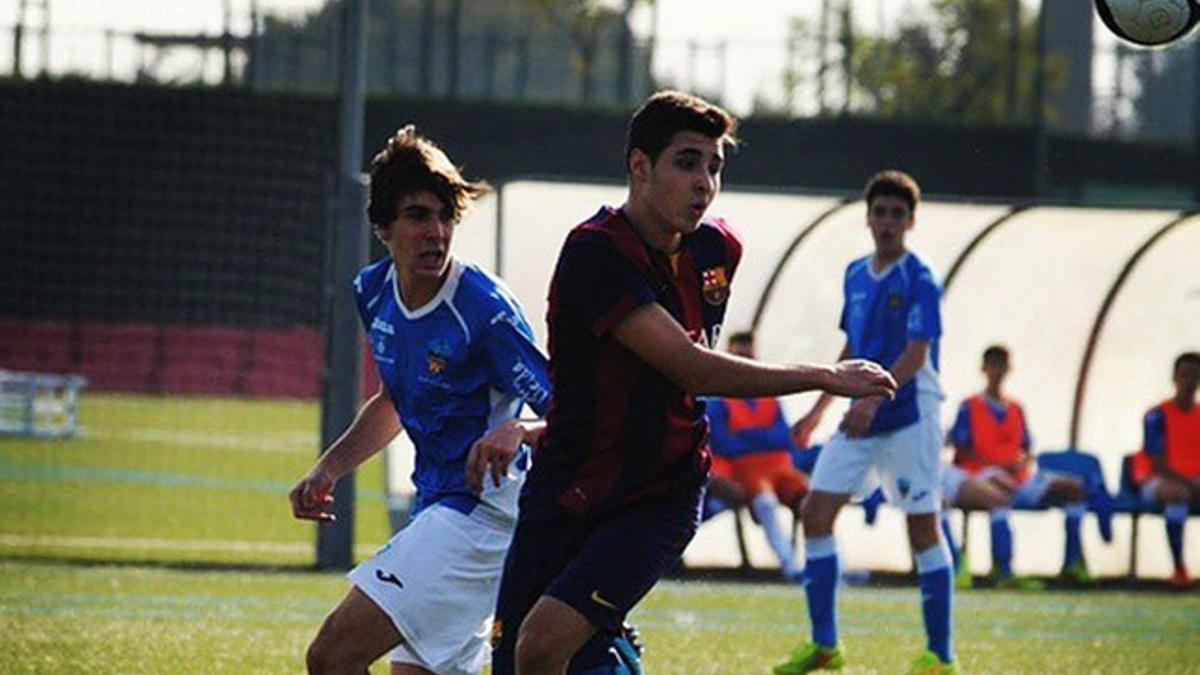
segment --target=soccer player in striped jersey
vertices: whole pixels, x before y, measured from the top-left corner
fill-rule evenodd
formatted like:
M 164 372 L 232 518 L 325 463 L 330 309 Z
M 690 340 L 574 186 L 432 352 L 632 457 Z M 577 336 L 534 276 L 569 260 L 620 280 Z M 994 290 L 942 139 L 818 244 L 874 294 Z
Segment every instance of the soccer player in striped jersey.
M 515 524 L 517 499 L 528 461 L 520 454 L 478 492 L 467 486 L 465 467 L 470 447 L 486 433 L 531 441 L 538 427 L 515 418 L 525 403 L 541 414 L 550 400 L 546 361 L 515 298 L 500 280 L 450 252 L 455 228 L 472 201 L 487 189 L 485 184 L 467 181 L 439 148 L 409 127 L 400 130 L 372 162 L 368 213 L 374 232 L 390 255 L 362 270 L 354 280 L 354 298 L 380 374 L 381 388 L 361 408 L 355 421 L 293 488 L 290 497 L 295 517 L 328 522 L 333 483 L 383 448 L 405 427 L 416 448 L 414 480 L 417 492 L 412 520 L 379 551 L 348 574 L 354 586 L 325 621 L 306 654 L 309 672 L 361 672 L 390 649 L 392 675 L 427 673 L 469 675 L 479 673 L 487 661 L 490 627 L 503 561 Z
M 727 222 L 703 217 L 719 188 L 726 147 L 734 142 L 734 117 L 696 96 L 662 91 L 648 99 L 632 118 L 625 153 L 630 188 L 624 206 L 603 208 L 567 236 L 553 276 L 547 313 L 553 396 L 534 464 L 521 498 L 519 523 L 505 565 L 498 605 L 493 674 L 537 675 L 570 672 L 625 673 L 609 647 L 625 616 L 676 561 L 695 532 L 711 455 L 705 450 L 706 422 L 700 394 L 749 397 L 822 389 L 842 395 L 890 397 L 895 382 L 876 364 L 856 360 L 831 366 L 774 366 L 714 351 L 742 245 Z

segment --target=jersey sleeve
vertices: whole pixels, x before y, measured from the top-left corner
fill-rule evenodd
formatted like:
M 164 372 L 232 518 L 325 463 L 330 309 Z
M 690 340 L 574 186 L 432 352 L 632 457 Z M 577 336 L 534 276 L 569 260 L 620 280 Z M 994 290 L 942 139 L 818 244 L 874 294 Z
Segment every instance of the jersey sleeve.
M 926 268 L 922 268 L 919 273 L 914 284 L 914 300 L 907 317 L 907 335 L 910 340 L 934 340 L 940 337 L 942 330 L 940 314 L 940 305 L 941 287 L 931 271 Z
M 960 406 L 953 425 L 951 428 L 949 435 L 951 443 L 956 447 L 970 449 L 972 448 L 971 428 L 970 423 L 970 411 L 965 401 Z
M 488 369 L 490 382 L 496 389 L 522 398 L 539 416 L 544 415 L 549 404 L 551 388 L 549 380 L 547 359 L 538 347 L 531 329 L 519 309 L 507 303 L 497 303 L 495 310 L 483 328 L 483 334 L 480 342 Z
M 1017 408 L 1019 412 L 1022 423 L 1022 437 L 1021 446 L 1027 453 L 1031 451 L 1033 446 L 1032 438 L 1029 429 L 1028 417 L 1022 407 L 1018 405 Z
M 839 317 L 838 328 L 849 337 L 848 316 L 847 316 L 850 293 L 849 292 L 849 283 L 851 267 L 847 267 L 844 273 L 843 282 L 842 305 Z
M 1165 417 L 1160 407 L 1155 407 L 1144 415 L 1143 426 L 1144 437 L 1143 444 L 1143 451 L 1148 455 L 1164 455 L 1166 447 L 1166 430 Z
M 656 296 L 645 277 L 618 251 L 604 243 L 588 241 L 584 242 L 568 242 L 564 249 L 556 272 L 554 305 L 557 311 L 565 309 L 578 314 L 593 335 L 599 337 L 608 333 L 639 307 L 656 301 Z

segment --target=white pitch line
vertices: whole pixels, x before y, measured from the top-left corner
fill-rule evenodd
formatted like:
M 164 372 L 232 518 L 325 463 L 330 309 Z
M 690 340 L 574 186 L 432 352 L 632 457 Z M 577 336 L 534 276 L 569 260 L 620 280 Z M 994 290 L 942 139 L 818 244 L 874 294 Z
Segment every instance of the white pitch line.
M 142 538 L 0 534 L 0 547 L 41 547 L 75 549 L 120 549 L 144 551 L 188 551 L 252 553 L 300 554 L 313 553 L 314 547 L 312 543 L 259 542 L 232 540 L 189 540 Z M 356 546 L 356 555 L 372 554 L 377 547 L 365 546 Z

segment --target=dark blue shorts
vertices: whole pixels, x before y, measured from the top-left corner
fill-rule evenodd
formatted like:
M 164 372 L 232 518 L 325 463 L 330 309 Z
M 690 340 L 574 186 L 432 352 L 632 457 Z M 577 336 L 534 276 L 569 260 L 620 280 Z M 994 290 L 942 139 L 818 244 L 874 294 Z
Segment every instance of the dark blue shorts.
M 520 625 L 541 595 L 555 597 L 580 612 L 599 632 L 574 655 L 569 671 L 578 671 L 598 667 L 611 657 L 607 648 L 631 609 L 677 561 L 696 532 L 703 490 L 699 489 L 642 500 L 597 519 L 579 519 L 563 513 L 521 517 L 506 559 L 498 602 L 493 647 L 492 675 L 509 675 L 514 672 L 515 647 Z

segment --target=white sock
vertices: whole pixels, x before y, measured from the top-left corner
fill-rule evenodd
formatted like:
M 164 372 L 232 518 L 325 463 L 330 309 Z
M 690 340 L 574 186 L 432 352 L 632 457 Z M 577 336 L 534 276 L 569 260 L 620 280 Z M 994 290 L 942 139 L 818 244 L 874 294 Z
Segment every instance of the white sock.
M 790 537 L 786 536 L 778 524 L 777 513 L 779 503 L 773 493 L 765 492 L 754 497 L 751 504 L 751 509 L 763 528 L 769 543 L 779 559 L 784 573 L 795 571 L 795 557 Z

